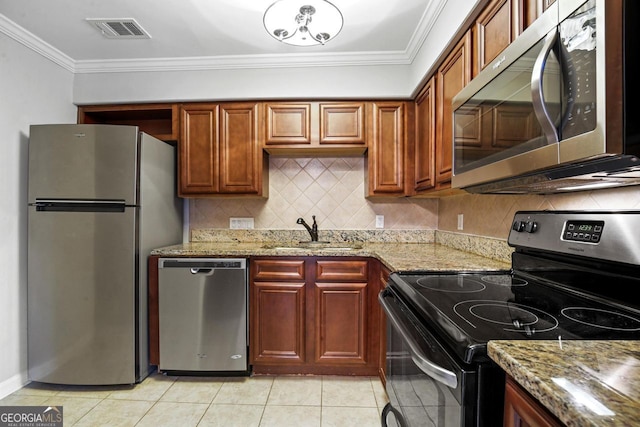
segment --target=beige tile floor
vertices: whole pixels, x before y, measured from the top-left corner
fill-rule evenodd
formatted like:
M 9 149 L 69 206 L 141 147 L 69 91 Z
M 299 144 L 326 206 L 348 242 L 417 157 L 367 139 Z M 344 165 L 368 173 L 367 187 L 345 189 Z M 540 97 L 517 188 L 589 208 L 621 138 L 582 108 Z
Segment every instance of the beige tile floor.
M 32 383 L 1 400 L 0 405 L 49 406 L 63 406 L 64 426 L 95 427 L 153 426 L 186 427 L 190 426 L 261 427 L 350 427 L 380 426 L 380 413 L 388 400 L 380 380 L 375 377 L 318 376 L 314 377 L 279 376 L 235 377 L 211 377 L 167 376 L 155 373 L 136 386 L 85 387 L 57 386 Z

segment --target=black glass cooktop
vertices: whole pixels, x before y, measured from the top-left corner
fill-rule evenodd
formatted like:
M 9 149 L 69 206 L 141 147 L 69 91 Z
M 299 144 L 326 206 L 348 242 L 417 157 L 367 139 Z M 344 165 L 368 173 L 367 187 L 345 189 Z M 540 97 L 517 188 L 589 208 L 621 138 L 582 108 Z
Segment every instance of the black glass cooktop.
M 427 325 L 447 341 L 457 354 L 467 363 L 486 357 L 486 343 L 493 339 L 529 339 L 544 340 L 555 339 L 594 339 L 640 339 L 640 311 L 578 291 L 570 291 L 524 276 L 506 273 L 455 273 L 445 274 L 409 273 L 392 275 L 390 286 L 408 302 Z

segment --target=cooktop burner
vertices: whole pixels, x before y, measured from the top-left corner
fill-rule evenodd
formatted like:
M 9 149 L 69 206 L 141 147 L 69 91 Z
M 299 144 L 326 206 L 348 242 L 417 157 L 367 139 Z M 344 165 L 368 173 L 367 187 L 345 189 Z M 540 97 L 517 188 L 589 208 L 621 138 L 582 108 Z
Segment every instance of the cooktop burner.
M 493 327 L 502 328 L 505 332 L 523 333 L 529 337 L 536 333 L 548 332 L 557 328 L 559 323 L 557 319 L 552 315 L 546 312 L 533 307 L 516 303 L 486 300 L 470 300 L 455 304 L 454 311 L 460 318 L 469 324 L 472 328 L 483 328 L 486 321 L 492 329 Z
M 576 322 L 589 326 L 613 331 L 634 332 L 640 331 L 640 319 L 633 317 L 629 315 L 609 310 L 585 307 L 568 307 L 561 310 L 562 315 Z
M 416 282 L 420 287 L 434 291 L 460 293 L 472 293 L 484 290 L 486 287 L 481 281 L 463 276 L 431 276 L 427 277 L 419 278 Z
M 528 284 L 526 280 L 510 276 L 511 275 L 485 275 L 481 277 L 482 282 L 490 283 L 495 285 L 510 286 L 524 286 Z

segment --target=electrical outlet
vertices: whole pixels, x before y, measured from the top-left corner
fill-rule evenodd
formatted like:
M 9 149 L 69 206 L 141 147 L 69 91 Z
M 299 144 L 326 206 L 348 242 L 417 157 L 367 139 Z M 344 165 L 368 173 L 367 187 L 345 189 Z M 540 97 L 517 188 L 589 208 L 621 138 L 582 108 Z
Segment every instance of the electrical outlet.
M 232 218 L 234 217 L 230 218 L 230 223 L 229 228 L 232 229 L 253 229 L 254 227 L 254 218 Z
M 458 214 L 457 219 L 457 230 L 463 230 L 463 219 L 464 215 L 462 214 Z
M 383 228 L 384 228 L 384 215 L 376 215 L 375 222 L 375 227 L 380 229 Z

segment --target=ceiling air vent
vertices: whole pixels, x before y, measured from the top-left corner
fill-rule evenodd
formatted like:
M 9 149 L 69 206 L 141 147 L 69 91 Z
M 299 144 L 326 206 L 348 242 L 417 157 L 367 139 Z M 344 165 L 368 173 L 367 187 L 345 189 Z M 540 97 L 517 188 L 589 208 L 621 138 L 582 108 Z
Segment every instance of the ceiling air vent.
M 121 18 L 117 19 L 99 19 L 87 18 L 86 20 L 100 31 L 105 38 L 121 39 L 125 38 L 128 39 L 137 38 L 135 39 L 143 38 L 147 39 L 152 37 L 133 19 L 128 18 L 124 19 Z

